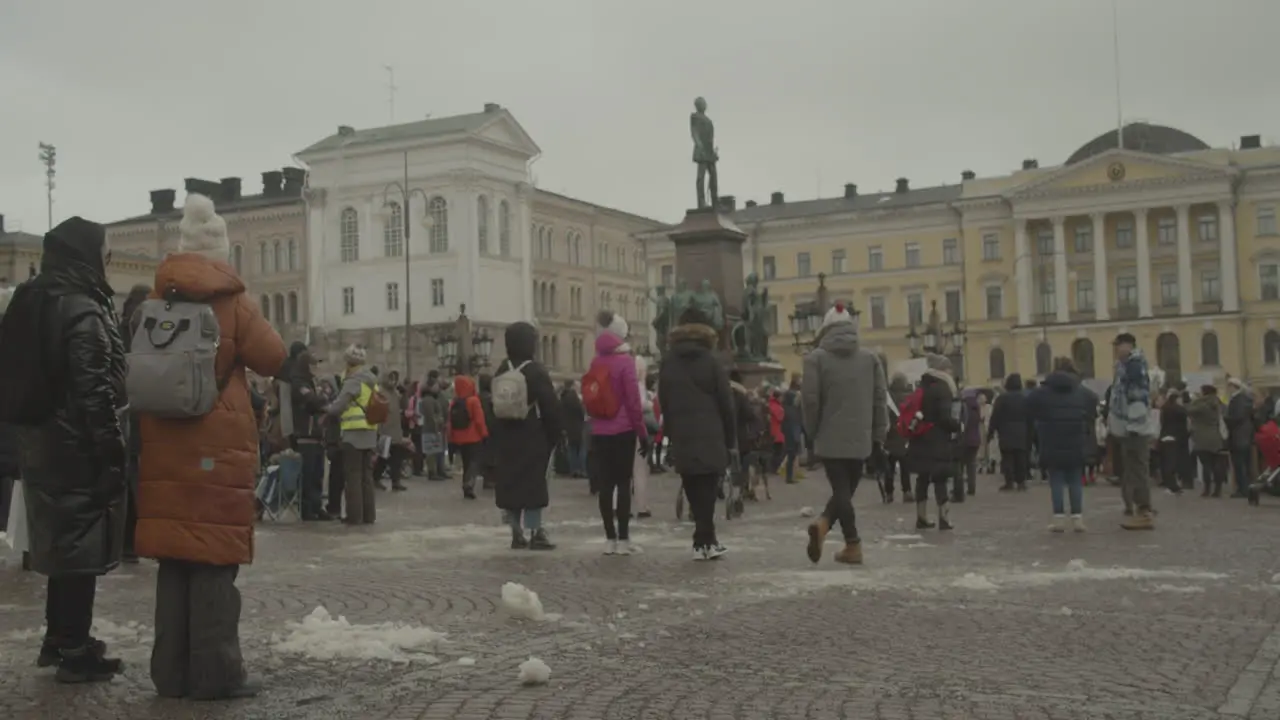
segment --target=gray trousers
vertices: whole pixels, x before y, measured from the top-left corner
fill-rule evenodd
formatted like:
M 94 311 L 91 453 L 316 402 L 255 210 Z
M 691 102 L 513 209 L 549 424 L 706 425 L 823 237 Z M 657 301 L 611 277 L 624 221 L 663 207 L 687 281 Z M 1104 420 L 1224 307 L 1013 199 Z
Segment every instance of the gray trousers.
M 373 449 L 358 449 L 346 443 L 342 443 L 342 457 L 343 473 L 345 481 L 344 494 L 346 505 L 346 515 L 343 521 L 349 524 L 373 524 L 376 518 L 374 477 L 372 472 L 374 453 Z
M 1132 433 L 1124 437 L 1117 438 L 1121 456 L 1121 487 L 1126 506 L 1132 505 L 1139 511 L 1150 510 L 1151 506 L 1149 478 L 1150 452 L 1150 438 Z
M 238 634 L 242 598 L 234 583 L 240 566 L 217 566 L 173 560 L 160 560 L 157 581 L 155 617 L 155 640 L 151 660 L 151 677 L 158 694 L 164 697 L 220 698 L 243 684 L 246 677 Z

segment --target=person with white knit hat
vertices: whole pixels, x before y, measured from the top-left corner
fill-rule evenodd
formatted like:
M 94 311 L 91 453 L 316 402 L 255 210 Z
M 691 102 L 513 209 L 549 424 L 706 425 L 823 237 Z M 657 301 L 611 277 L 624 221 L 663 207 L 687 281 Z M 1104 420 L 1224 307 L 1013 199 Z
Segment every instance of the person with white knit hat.
M 171 419 L 142 414 L 137 421 L 141 439 L 135 543 L 137 555 L 158 559 L 155 642 L 151 660 L 151 678 L 159 695 L 166 697 L 215 700 L 254 696 L 260 688 L 246 677 L 239 645 L 238 628 L 241 603 L 234 583 L 241 565 L 252 564 L 254 554 L 255 483 L 258 471 L 259 440 L 246 370 L 266 378 L 278 374 L 286 358 L 285 344 L 245 291 L 245 286 L 228 260 L 229 250 L 225 224 L 209 198 L 194 193 L 187 198 L 179 228 L 179 251 L 166 256 L 156 271 L 152 298 L 173 297 L 183 301 L 208 304 L 216 317 L 221 337 L 214 368 L 221 391 L 212 411 L 202 417 Z M 152 313 L 165 304 L 147 301 L 138 308 L 141 326 L 158 320 Z M 198 595 L 202 602 L 188 602 Z
M 862 564 L 863 555 L 852 499 L 863 473 L 866 462 L 883 444 L 888 428 L 887 395 L 885 374 L 876 353 L 860 347 L 857 323 L 842 303 L 837 302 L 826 314 L 817 337 L 817 347 L 805 357 L 801 389 L 803 421 L 806 433 L 814 439 L 815 454 L 822 461 L 831 489 L 831 495 L 824 510 L 808 527 L 807 556 L 815 563 L 820 560 L 827 533 L 836 522 L 840 524 L 846 545 L 835 556 L 835 561 L 847 564 Z

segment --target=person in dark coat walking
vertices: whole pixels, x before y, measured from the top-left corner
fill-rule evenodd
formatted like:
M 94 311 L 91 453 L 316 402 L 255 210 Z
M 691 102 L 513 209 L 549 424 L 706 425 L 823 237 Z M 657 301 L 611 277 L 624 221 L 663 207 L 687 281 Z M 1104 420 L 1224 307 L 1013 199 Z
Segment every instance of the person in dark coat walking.
M 951 361 L 944 356 L 931 354 L 926 359 L 928 369 L 921 378 L 922 398 L 918 421 L 927 425 L 928 429 L 924 433 L 911 438 L 909 445 L 909 463 L 917 475 L 916 486 L 917 529 L 928 529 L 936 526 L 927 518 L 928 489 L 933 486 L 938 507 L 938 529 L 950 530 L 948 483 L 956 474 L 955 449 L 956 436 L 963 428 L 953 413 L 953 402 L 957 397 L 957 388 L 951 373 Z
M 1229 433 L 1228 446 L 1235 484 L 1232 498 L 1247 497 L 1247 490 L 1253 479 L 1251 471 L 1254 448 L 1254 434 L 1265 422 L 1256 424 L 1254 414 L 1254 393 L 1238 378 L 1232 378 L 1227 381 L 1231 395 L 1226 407 L 1225 422 Z M 1264 403 L 1264 407 L 1270 408 L 1270 403 Z
M 1191 402 L 1187 409 L 1190 424 L 1191 442 L 1195 458 L 1203 469 L 1204 479 L 1203 497 L 1221 497 L 1223 487 L 1227 482 L 1227 446 L 1222 434 L 1225 408 L 1214 385 L 1204 385 L 1199 396 Z
M 694 519 L 693 560 L 711 560 L 721 556 L 728 550 L 717 540 L 714 519 L 717 491 L 721 478 L 727 469 L 739 464 L 736 409 L 728 375 L 713 353 L 717 343 L 717 334 L 701 310 L 689 309 L 680 317 L 680 323 L 669 332 L 667 343 L 668 348 L 659 376 L 658 394 L 662 401 L 663 434 L 671 441 L 670 457 L 681 480 Z
M 517 420 L 495 418 L 489 426 L 489 450 L 497 461 L 492 470 L 496 505 L 506 513 L 512 532 L 511 547 L 538 550 L 554 550 L 542 523 L 542 510 L 549 505 L 548 469 L 552 454 L 563 433 L 562 409 L 549 373 L 543 365 L 534 359 L 538 342 L 538 333 L 534 326 L 526 322 L 517 322 L 507 327 L 504 335 L 507 358 L 497 367 L 496 378 L 516 366 L 525 379 L 528 390 L 529 411 L 525 418 Z
M 1054 369 L 1039 387 L 1027 394 L 1025 407 L 1028 418 L 1035 424 L 1039 445 L 1039 460 L 1049 475 L 1053 513 L 1052 532 L 1065 532 L 1066 520 L 1063 495 L 1065 491 L 1069 498 L 1072 528 L 1077 532 L 1085 531 L 1082 514 L 1084 469 L 1087 462 L 1086 447 L 1092 444 L 1090 430 L 1098 400 L 1096 395 L 1081 385 L 1074 363 L 1066 357 L 1055 359 Z
M 1004 390 L 994 402 L 988 429 L 988 443 L 993 436 L 998 436 L 1002 463 L 1002 471 L 1005 482 L 999 491 L 1026 490 L 1026 483 L 1030 475 L 1029 454 L 1031 431 L 1025 405 L 1026 395 L 1023 388 L 1023 382 L 1020 373 L 1012 373 L 1006 379 Z
M 569 461 L 570 475 L 575 478 L 586 478 L 586 455 L 584 449 L 584 436 L 585 412 L 574 381 L 565 381 L 560 397 L 564 426 L 565 443 Z
M 961 392 L 961 401 L 963 405 L 965 418 L 963 429 L 958 440 L 957 457 L 959 468 L 953 484 L 952 495 L 952 502 L 964 502 L 966 495 L 975 495 L 978 469 L 978 453 L 982 443 L 981 406 L 979 400 L 979 391 L 975 388 L 967 388 Z
M 105 272 L 110 255 L 104 226 L 73 216 L 50 231 L 44 238 L 40 275 L 17 289 L 6 316 L 6 343 L 16 342 L 49 360 L 48 418 L 39 424 L 21 428 L 23 493 L 30 527 L 30 560 L 32 569 L 47 576 L 46 632 L 37 663 L 42 667 L 58 664 L 57 679 L 62 682 L 107 681 L 121 670 L 121 661 L 107 657 L 105 644 L 90 637 L 97 577 L 117 568 L 122 557 L 127 489 L 127 455 L 120 411 L 126 406 L 124 349 Z M 34 330 L 28 338 L 8 331 Z
M 1189 453 L 1190 433 L 1187 407 L 1183 400 L 1181 391 L 1174 389 L 1167 392 L 1160 408 L 1160 432 L 1159 453 L 1162 485 L 1172 494 L 1181 494 L 1184 488 L 1178 478 L 1189 475 L 1184 466 L 1185 458 Z
M 292 414 L 293 443 L 301 458 L 302 521 L 326 521 L 334 519 L 323 507 L 323 491 L 325 460 L 323 413 L 330 399 L 322 394 L 316 382 L 315 371 L 318 364 L 314 356 L 304 349 L 288 366 L 288 382 Z
M 886 436 L 885 447 L 887 459 L 883 482 L 882 495 L 886 503 L 893 503 L 895 468 L 900 477 L 904 503 L 914 503 L 914 495 L 911 483 L 910 472 L 906 462 L 909 440 L 898 431 L 897 421 L 901 406 L 912 393 L 912 389 L 905 374 L 898 372 L 892 376 L 888 389 L 891 406 L 889 413 L 889 426 Z
M 784 463 L 785 483 L 792 484 L 798 482 L 795 478 L 795 464 L 802 447 L 804 434 L 802 414 L 799 391 L 793 389 L 787 389 L 782 396 L 782 405 L 784 412 L 782 427 L 784 442 Z

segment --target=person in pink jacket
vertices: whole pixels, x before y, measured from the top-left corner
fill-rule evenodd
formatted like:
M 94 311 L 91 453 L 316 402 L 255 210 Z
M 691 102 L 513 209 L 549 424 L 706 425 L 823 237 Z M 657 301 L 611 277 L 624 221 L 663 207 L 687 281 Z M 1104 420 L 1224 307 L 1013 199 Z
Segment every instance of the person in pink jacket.
M 637 452 L 647 455 L 650 443 L 644 420 L 635 360 L 627 341 L 629 327 L 624 318 L 604 309 L 597 316 L 596 355 L 584 380 L 584 393 L 592 378 L 607 372 L 609 389 L 617 408 L 611 417 L 602 417 L 592 413 L 592 452 L 599 506 L 607 541 L 605 555 L 630 554 L 629 523 L 631 516 L 631 485 Z M 589 414 L 594 403 L 584 398 Z M 616 510 L 614 506 L 615 490 L 617 499 Z

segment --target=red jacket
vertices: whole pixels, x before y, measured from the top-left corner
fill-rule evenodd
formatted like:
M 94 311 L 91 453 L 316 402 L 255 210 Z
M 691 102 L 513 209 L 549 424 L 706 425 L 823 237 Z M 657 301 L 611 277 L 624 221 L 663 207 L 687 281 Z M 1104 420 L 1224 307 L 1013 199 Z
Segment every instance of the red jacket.
M 782 429 L 782 423 L 784 418 L 785 412 L 779 399 L 776 395 L 771 395 L 768 402 L 769 420 L 770 435 L 774 443 L 784 443 L 784 435 Z
M 464 429 L 455 429 L 452 424 L 452 404 L 445 420 L 448 429 L 448 443 L 455 445 L 468 445 L 482 442 L 489 435 L 481 402 L 476 390 L 475 382 L 469 376 L 459 375 L 454 378 L 454 388 L 455 396 L 452 403 L 465 403 L 471 419 L 470 425 Z

